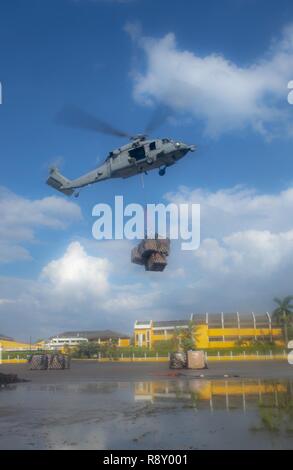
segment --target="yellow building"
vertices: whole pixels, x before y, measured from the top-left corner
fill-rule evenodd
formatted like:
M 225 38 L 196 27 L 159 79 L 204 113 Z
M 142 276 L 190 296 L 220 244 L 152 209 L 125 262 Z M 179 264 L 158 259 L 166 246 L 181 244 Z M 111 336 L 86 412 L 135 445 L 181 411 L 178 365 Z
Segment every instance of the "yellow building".
M 197 314 L 192 314 L 189 319 L 164 321 L 136 321 L 134 327 L 134 332 L 135 346 L 151 348 L 159 341 L 164 341 L 172 339 L 175 331 L 179 329 L 187 329 L 191 323 L 194 327 L 194 338 L 197 349 L 226 348 L 236 347 L 240 340 L 243 344 L 248 345 L 254 340 L 273 341 L 277 344 L 283 345 L 283 339 L 282 330 L 273 320 L 269 313 L 258 315 L 253 313 L 247 314 L 241 314 L 237 313 Z
M 15 339 L 2 335 L 0 335 L 0 348 L 1 348 L 5 351 L 20 351 L 33 350 L 37 350 L 39 346 L 32 344 L 26 343 L 14 340 Z

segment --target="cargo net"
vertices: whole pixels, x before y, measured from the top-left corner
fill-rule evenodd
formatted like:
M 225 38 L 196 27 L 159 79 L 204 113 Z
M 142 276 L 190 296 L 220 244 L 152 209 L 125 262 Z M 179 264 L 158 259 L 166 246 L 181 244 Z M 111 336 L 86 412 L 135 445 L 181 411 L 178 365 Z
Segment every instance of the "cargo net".
M 183 368 L 192 369 L 207 369 L 207 364 L 206 359 L 204 351 L 196 350 L 190 350 L 186 352 L 171 352 L 169 364 L 170 369 L 185 369 Z
M 32 355 L 29 360 L 30 370 L 45 370 L 49 369 L 53 370 L 70 369 L 70 357 L 66 355 L 60 354 L 43 354 L 41 355 Z
M 153 239 L 146 238 L 140 242 L 138 246 L 134 247 L 131 252 L 131 262 L 136 264 L 145 266 L 145 270 L 150 271 L 163 271 L 167 264 L 167 257 L 170 252 L 170 239 L 168 238 L 164 239 L 157 236 Z
M 187 368 L 187 354 L 184 352 L 172 352 L 170 356 L 170 360 L 169 365 L 170 369 L 180 369 Z

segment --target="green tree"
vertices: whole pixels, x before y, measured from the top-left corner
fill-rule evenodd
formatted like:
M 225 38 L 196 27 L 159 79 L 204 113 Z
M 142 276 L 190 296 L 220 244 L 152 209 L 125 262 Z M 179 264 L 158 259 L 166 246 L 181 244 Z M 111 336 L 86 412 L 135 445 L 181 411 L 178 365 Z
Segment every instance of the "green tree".
M 195 333 L 195 325 L 191 322 L 190 321 L 187 328 L 176 328 L 172 339 L 174 345 L 174 349 L 177 350 L 183 350 L 185 353 L 186 351 L 195 349 L 195 339 L 194 341 Z
M 176 349 L 176 344 L 174 344 L 174 341 L 172 337 L 172 339 L 156 341 L 154 344 L 153 349 L 156 352 L 160 355 L 161 354 L 167 355 L 168 353 L 177 351 L 178 349 L 178 343 Z
M 89 358 L 93 356 L 98 353 L 100 349 L 98 345 L 93 342 L 82 342 L 84 343 L 80 343 L 76 351 L 77 358 L 78 357 L 85 357 Z
M 288 296 L 283 299 L 275 298 L 274 301 L 277 305 L 277 306 L 273 312 L 273 317 L 283 328 L 285 341 L 287 347 L 288 341 L 288 328 L 293 322 L 293 296 L 291 295 L 289 296 Z

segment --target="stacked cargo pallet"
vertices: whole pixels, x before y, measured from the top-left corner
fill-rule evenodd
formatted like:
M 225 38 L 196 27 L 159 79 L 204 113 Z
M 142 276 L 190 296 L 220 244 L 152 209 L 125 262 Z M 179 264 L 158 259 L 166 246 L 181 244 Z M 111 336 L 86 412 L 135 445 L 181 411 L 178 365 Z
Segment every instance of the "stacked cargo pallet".
M 167 257 L 170 251 L 170 239 L 161 239 L 157 237 L 153 239 L 146 238 L 140 242 L 138 246 L 133 248 L 131 254 L 131 262 L 140 265 L 144 265 L 147 271 L 163 271 L 167 264 Z
M 30 368 L 30 370 L 46 370 L 48 366 L 48 363 L 47 356 L 43 354 L 40 354 L 36 355 L 32 355 L 29 360 Z
M 170 358 L 169 367 L 172 369 L 181 369 L 185 368 L 190 369 L 203 369 L 207 368 L 207 364 L 205 356 L 204 351 L 198 351 L 190 350 L 187 352 L 175 352 L 171 353 Z
M 63 356 L 59 354 L 51 354 L 53 355 L 48 355 L 48 369 L 51 370 L 57 370 L 64 369 L 64 365 Z
M 202 369 L 207 368 L 207 365 L 204 352 L 199 350 L 197 351 L 191 350 L 187 352 L 187 367 L 190 369 Z
M 65 355 L 56 353 L 54 354 L 50 354 L 32 355 L 29 361 L 30 365 L 30 370 L 55 370 L 70 369 L 70 358 Z
M 172 352 L 170 356 L 170 360 L 169 367 L 172 369 L 182 369 L 187 367 L 187 356 L 185 352 Z

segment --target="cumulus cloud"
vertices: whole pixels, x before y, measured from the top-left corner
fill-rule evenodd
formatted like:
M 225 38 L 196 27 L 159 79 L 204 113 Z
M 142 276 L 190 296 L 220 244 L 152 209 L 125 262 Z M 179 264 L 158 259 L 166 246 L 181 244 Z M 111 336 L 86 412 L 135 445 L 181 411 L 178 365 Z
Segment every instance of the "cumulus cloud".
M 126 25 L 125 29 L 138 46 L 143 50 L 146 60 L 145 71 L 133 70 L 134 86 L 134 96 L 140 103 L 147 104 L 157 101 L 164 103 L 172 109 L 189 113 L 204 122 L 206 133 L 211 136 L 217 136 L 222 133 L 249 127 L 267 137 L 286 132 L 292 135 L 292 120 L 289 112 L 287 100 L 287 84 L 292 79 L 293 61 L 293 25 L 287 26 L 283 31 L 281 38 L 270 46 L 263 56 L 249 64 L 243 65 L 233 62 L 223 55 L 212 52 L 208 55 L 204 56 L 193 51 L 179 49 L 174 33 L 170 33 L 159 39 L 143 36 L 138 25 L 130 23 Z
M 252 229 L 255 230 L 288 231 L 292 228 L 292 221 L 291 216 L 293 208 L 293 188 L 290 187 L 276 194 L 262 194 L 253 189 L 240 186 L 214 191 L 210 191 L 199 188 L 193 189 L 181 186 L 177 192 L 169 192 L 164 197 L 170 202 L 177 203 L 197 203 L 201 205 L 201 232 L 203 237 L 210 237 L 215 232 L 219 238 L 234 232 Z
M 272 233 L 268 231 L 261 231 L 249 230 L 247 231 L 237 232 L 225 237 L 220 241 L 208 238 L 204 240 L 200 249 L 195 255 L 200 262 L 201 268 L 207 272 L 218 270 L 219 274 L 225 273 L 239 276 L 243 279 L 243 277 L 258 278 L 266 278 L 276 271 L 278 272 L 288 266 L 292 266 L 293 250 L 293 230 L 282 233 Z
M 60 291 L 63 295 L 67 290 L 71 291 L 71 296 L 79 295 L 80 291 L 84 296 L 91 292 L 96 296 L 104 295 L 109 290 L 108 277 L 110 270 L 110 262 L 105 258 L 99 258 L 88 255 L 82 245 L 78 242 L 71 242 L 64 255 L 59 259 L 51 261 L 42 271 L 42 278 L 48 281 L 55 291 Z
M 28 243 L 32 243 L 36 241 L 36 233 L 40 228 L 55 229 L 65 229 L 70 223 L 81 220 L 81 212 L 78 205 L 63 198 L 53 196 L 35 200 L 28 199 L 17 195 L 5 188 L 0 188 L 0 217 L 1 221 L 0 230 L 0 262 L 5 262 L 30 259 L 31 257 L 28 248 L 24 245 Z

